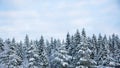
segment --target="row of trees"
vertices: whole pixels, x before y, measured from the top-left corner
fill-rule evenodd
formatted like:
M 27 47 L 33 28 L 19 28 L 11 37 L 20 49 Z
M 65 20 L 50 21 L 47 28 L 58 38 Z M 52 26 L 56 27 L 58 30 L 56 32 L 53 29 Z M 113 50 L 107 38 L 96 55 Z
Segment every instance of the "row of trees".
M 74 35 L 69 35 L 71 34 L 67 33 L 66 38 L 66 40 L 61 42 L 61 41 L 62 40 L 50 38 L 52 39 L 49 41 L 44 41 L 44 39 L 42 35 L 40 39 L 41 40 L 30 40 L 27 34 L 24 41 L 16 42 L 14 38 L 12 40 L 8 39 L 4 41 L 1 38 L 0 41 L 0 68 L 79 68 L 84 67 L 82 68 L 104 66 L 114 67 L 120 64 L 120 40 L 118 36 L 114 34 L 108 38 L 106 36 L 101 36 L 101 34 L 99 34 L 98 39 L 94 33 L 92 37 L 90 37 L 86 36 L 86 33 L 84 29 L 83 29 L 81 33 L 81 35 L 78 29 Z

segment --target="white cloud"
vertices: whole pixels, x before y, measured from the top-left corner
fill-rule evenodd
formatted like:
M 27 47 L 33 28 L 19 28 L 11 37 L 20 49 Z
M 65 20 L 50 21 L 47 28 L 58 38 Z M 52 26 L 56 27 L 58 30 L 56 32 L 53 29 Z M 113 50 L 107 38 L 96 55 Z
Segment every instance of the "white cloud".
M 30 10 L 26 11 L 0 11 L 0 17 L 4 17 L 12 19 L 10 18 L 26 18 L 29 17 L 27 18 L 33 17 L 31 18 L 36 18 L 40 16 L 38 12 L 31 10 L 33 11 Z
M 108 5 L 102 8 L 103 9 L 99 12 L 104 13 L 118 13 L 118 9 L 117 5 L 111 4 L 109 5 Z
M 86 19 L 82 18 L 83 19 L 75 19 L 72 21 L 71 22 L 72 25 L 79 26 L 89 26 L 89 24 L 93 24 L 91 20 L 93 19 L 90 18 Z
M 72 16 L 85 17 L 91 15 L 91 11 L 83 10 L 78 11 L 80 10 L 70 10 L 72 11 L 68 11 L 67 15 L 72 17 Z
M 95 6 L 100 5 L 102 5 L 108 2 L 109 1 L 111 0 L 98 0 L 100 1 L 96 0 L 93 0 L 91 1 L 90 2 L 91 5 L 97 5 Z
M 27 6 L 28 3 L 32 4 L 29 2 L 32 2 L 32 0 L 8 0 L 8 1 L 10 4 L 15 6 L 18 7 L 22 6 L 26 4 Z

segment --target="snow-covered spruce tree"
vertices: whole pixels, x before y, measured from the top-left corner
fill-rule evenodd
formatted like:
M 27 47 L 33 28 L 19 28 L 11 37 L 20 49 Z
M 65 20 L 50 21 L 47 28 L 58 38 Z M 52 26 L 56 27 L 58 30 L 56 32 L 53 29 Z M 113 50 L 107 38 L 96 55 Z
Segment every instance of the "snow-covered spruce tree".
M 75 67 L 77 68 L 84 67 L 91 67 L 95 65 L 97 63 L 92 59 L 90 57 L 92 51 L 89 49 L 88 45 L 89 46 L 88 42 L 87 41 L 87 37 L 86 37 L 84 29 L 82 30 L 81 43 L 77 45 L 79 46 L 76 47 L 76 53 L 75 60 L 76 58 L 76 63 Z
M 103 40 L 101 50 L 102 50 L 100 54 L 100 58 L 101 57 L 99 61 L 100 61 L 100 65 L 104 66 L 108 66 L 110 62 L 110 54 L 108 42 L 106 35 L 103 37 Z
M 40 62 L 38 64 L 39 68 L 49 68 L 48 58 L 47 55 L 46 48 L 45 48 L 43 36 L 41 36 L 39 43 L 39 45 L 37 47 L 37 51 L 36 51 L 38 54 L 38 58 L 37 62 Z
M 76 62 L 77 58 L 74 57 L 76 56 L 78 51 L 80 48 L 79 43 L 80 45 L 81 37 L 78 29 L 75 34 L 73 35 L 75 36 L 71 36 L 71 40 L 69 50 L 69 55 L 73 56 L 72 57 L 70 61 L 71 67 L 75 67 L 76 66 Z
M 80 30 L 77 30 L 74 36 L 75 44 L 76 47 L 79 43 L 80 45 L 81 37 L 79 31 Z
M 24 53 L 23 51 L 23 61 L 22 65 L 23 63 L 23 68 L 28 68 L 28 57 L 27 59 L 28 53 L 27 54 L 28 50 L 28 49 L 30 46 L 29 37 L 30 36 L 26 35 L 24 40 L 23 49 Z
M 4 53 L 5 51 L 5 47 L 4 49 L 5 45 L 1 37 L 0 39 L 0 68 L 2 68 L 2 66 L 4 63 L 3 62 L 3 57 L 4 59 L 3 55 L 6 53 Z
M 2 65 L 2 67 L 8 68 L 10 63 L 9 62 L 9 54 L 10 56 L 9 52 L 10 48 L 9 47 L 11 43 L 10 39 L 6 39 L 8 40 L 5 40 L 4 46 L 4 50 L 6 50 L 1 54 L 0 58 L 0 62 Z
M 117 65 L 120 65 L 120 50 L 119 50 L 119 46 L 120 46 L 119 37 L 116 35 L 115 34 L 112 35 L 112 39 L 111 40 L 112 43 L 111 43 L 111 46 L 110 47 L 112 50 L 111 50 L 111 55 L 113 60 L 112 60 L 114 63 L 113 66 L 117 66 Z M 112 48 L 113 48 L 113 49 Z
M 25 38 L 24 43 L 25 45 L 23 46 L 29 47 L 30 43 L 30 41 L 28 35 L 26 35 Z
M 67 61 L 69 65 L 69 67 L 74 67 L 74 57 L 75 49 L 74 51 L 75 45 L 75 41 L 73 36 L 70 36 L 70 34 L 68 32 L 66 36 L 66 41 L 65 46 L 67 53 L 68 56 L 71 56 L 71 59 L 70 57 L 68 61 Z
M 110 56 L 109 55 L 110 59 L 109 66 L 115 66 L 116 62 L 115 61 L 115 53 L 114 53 L 116 49 L 115 50 L 114 45 L 116 45 L 115 40 L 114 42 L 115 38 L 114 40 L 115 36 L 115 34 L 113 34 L 112 37 L 110 35 L 109 38 L 108 42 L 109 46 Z
M 89 37 L 87 37 L 88 48 L 91 50 L 90 59 L 96 60 L 94 59 L 95 57 L 95 48 L 93 44 L 92 43 L 92 39 Z
M 0 53 L 4 51 L 4 44 L 2 39 L 0 37 Z
M 17 43 L 16 43 L 14 38 L 13 38 L 10 46 L 10 50 L 11 54 L 10 59 L 11 57 L 10 62 L 10 64 L 11 68 L 22 68 L 20 67 L 22 63 L 22 59 L 17 53 L 17 49 L 18 51 L 17 47 Z
M 116 34 L 115 38 L 116 42 L 116 46 L 114 46 L 115 52 L 114 51 L 115 55 L 115 61 L 117 64 L 115 65 L 119 64 L 120 66 L 120 40 L 118 36 Z
M 75 54 L 76 50 L 75 49 L 78 45 L 79 43 L 80 45 L 81 37 L 79 31 L 80 30 L 77 30 L 73 37 L 73 41 L 74 45 L 73 43 L 74 47 L 74 50 L 72 51 L 73 57 Z
M 97 43 L 97 39 L 95 35 L 93 33 L 91 44 L 92 42 L 91 46 L 92 44 L 92 49 L 91 49 L 93 53 L 92 52 L 92 57 L 94 60 L 98 60 L 96 59 L 97 57 L 98 52 Z
M 49 44 L 48 46 L 47 44 L 47 54 L 49 61 L 50 68 L 52 65 L 52 59 L 53 59 L 52 55 L 53 53 L 52 52 L 54 48 L 54 42 L 52 37 L 51 40 Z
M 113 41 L 111 36 L 109 36 L 109 40 L 108 41 L 109 45 L 109 49 L 111 53 L 110 52 L 111 58 L 114 51 L 114 47 L 112 41 Z
M 5 68 L 20 68 L 21 62 L 22 64 L 22 58 L 21 60 L 20 56 L 17 55 L 16 48 L 16 44 L 14 38 L 11 43 L 9 39 L 5 41 L 5 50 L 6 50 L 2 56 L 0 58 L 2 58 L 2 63 L 3 63 Z
M 22 41 L 20 41 L 20 42 L 16 44 L 16 49 L 17 55 L 22 59 L 22 63 L 24 58 L 23 52 L 24 54 L 23 45 Z
M 28 61 L 28 68 L 39 68 L 39 64 L 38 66 L 39 62 L 37 62 L 39 58 L 39 54 L 38 56 L 36 49 L 37 50 L 35 45 L 30 45 L 29 49 L 28 47 L 28 53 L 27 51 L 28 57 L 27 55 Z
M 62 44 L 54 54 L 54 59 L 52 61 L 52 65 L 53 63 L 52 68 L 69 68 L 70 66 L 68 62 L 70 58 L 71 60 L 71 56 L 68 55 L 68 52 L 66 48 L 66 45 Z
M 75 43 L 74 36 L 71 36 L 70 41 L 71 39 L 70 44 L 69 51 L 69 55 L 71 55 L 71 57 L 74 53 Z
M 58 52 L 61 45 L 61 42 L 58 40 L 54 39 L 53 43 L 52 46 L 53 44 L 53 49 L 51 49 L 51 57 L 50 55 L 51 62 L 50 60 L 51 64 L 50 62 L 50 67 L 53 68 L 58 65 L 53 64 L 55 63 L 53 62 L 56 56 L 56 55 Z M 52 41 L 51 42 L 52 44 Z
M 61 45 L 61 43 L 59 39 L 58 40 L 54 39 L 54 41 L 52 37 L 51 40 L 51 41 L 48 47 L 47 48 L 48 53 L 47 51 L 48 54 L 49 62 L 51 68 L 53 68 L 53 62 L 52 62 L 56 56 L 55 57 L 55 53 L 59 50 L 58 49 Z
M 71 38 L 70 40 L 70 35 L 71 34 L 67 33 L 66 42 L 66 47 L 65 48 L 69 50 L 71 41 L 70 42 Z
M 101 59 L 102 57 L 101 58 L 102 48 L 103 44 L 102 46 L 103 40 L 103 39 L 101 35 L 102 34 L 99 34 L 98 39 L 97 48 L 96 53 L 97 51 L 97 57 L 95 59 L 97 63 L 97 65 L 100 65 L 101 63 Z
M 111 36 L 109 36 L 108 44 L 109 44 L 110 55 L 109 58 L 110 56 L 110 61 L 109 66 L 115 66 L 115 62 L 114 55 L 114 49 L 113 40 Z

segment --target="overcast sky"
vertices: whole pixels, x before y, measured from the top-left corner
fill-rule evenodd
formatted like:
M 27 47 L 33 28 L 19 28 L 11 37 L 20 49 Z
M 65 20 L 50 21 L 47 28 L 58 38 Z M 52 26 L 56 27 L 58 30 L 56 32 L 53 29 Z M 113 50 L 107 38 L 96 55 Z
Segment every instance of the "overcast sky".
M 0 37 L 4 39 L 9 38 L 15 37 L 18 40 L 24 39 L 24 37 L 27 33 L 29 35 L 31 39 L 37 39 L 42 35 L 46 38 L 48 38 L 53 37 L 63 39 L 66 35 L 67 32 L 69 32 L 72 34 L 78 29 L 81 31 L 82 28 L 85 28 L 87 33 L 87 34 L 91 36 L 94 32 L 97 36 L 100 33 L 104 35 L 105 34 L 110 35 L 113 33 L 120 35 L 120 1 L 118 0 L 0 0 Z

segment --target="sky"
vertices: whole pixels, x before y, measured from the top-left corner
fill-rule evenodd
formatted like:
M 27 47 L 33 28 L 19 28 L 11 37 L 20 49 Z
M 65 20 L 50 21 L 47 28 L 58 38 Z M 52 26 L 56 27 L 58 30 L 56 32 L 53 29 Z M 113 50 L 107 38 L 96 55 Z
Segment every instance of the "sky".
M 76 29 L 80 29 L 80 33 L 82 28 L 85 28 L 87 35 L 92 36 L 92 34 L 96 34 L 97 36 L 100 32 L 103 36 L 104 34 L 111 35 L 114 33 L 120 35 L 120 1 L 118 0 L 0 0 L 0 37 L 4 39 L 11 38 L 15 37 L 17 40 L 23 40 L 26 34 L 28 34 L 31 39 L 39 39 L 42 34 L 46 39 L 48 39 L 52 37 L 57 38 L 64 39 L 68 31 L 71 35 L 74 34 L 76 31 Z

